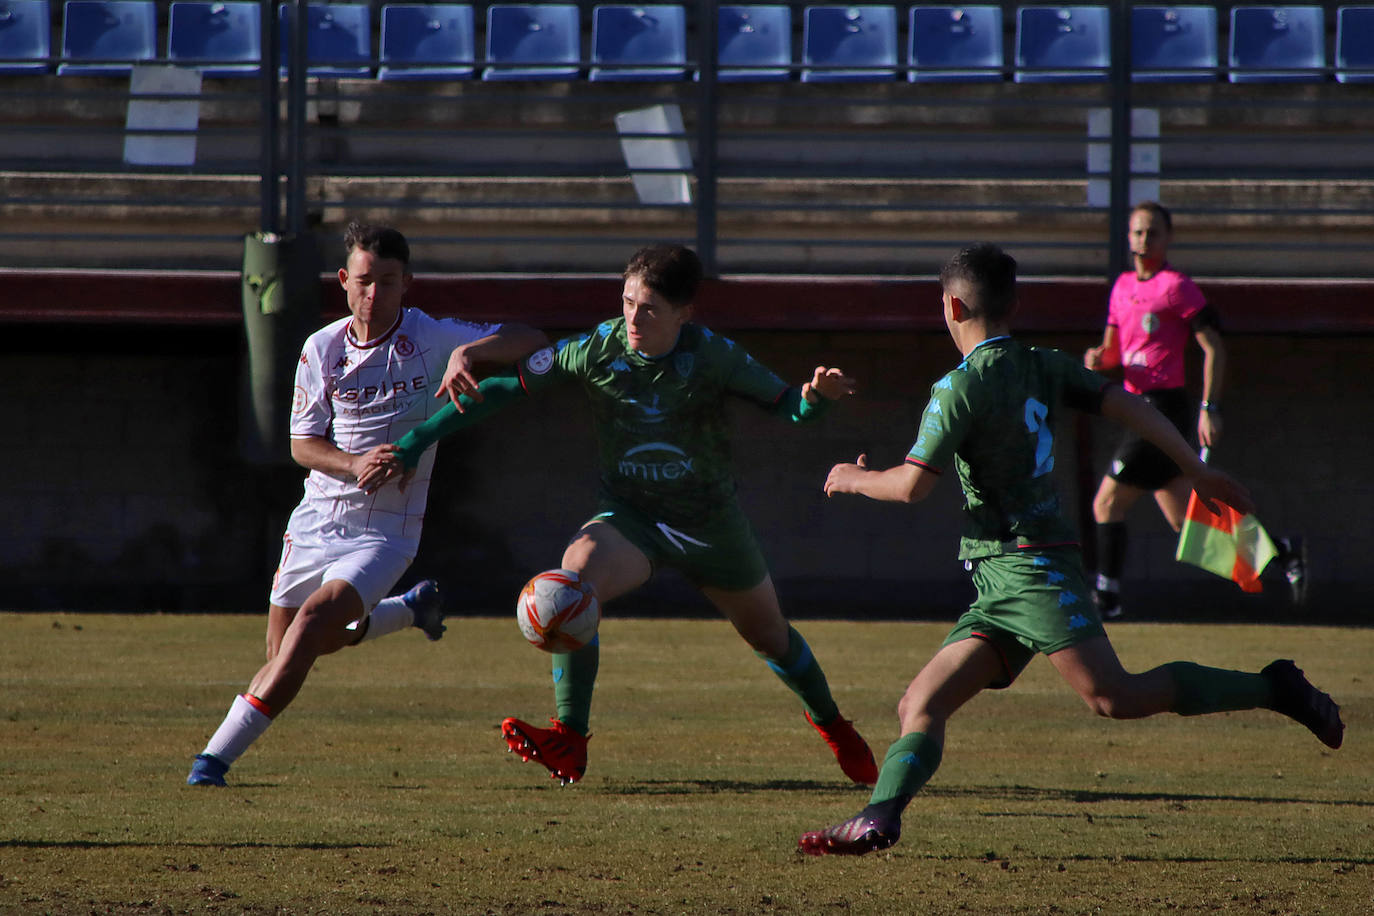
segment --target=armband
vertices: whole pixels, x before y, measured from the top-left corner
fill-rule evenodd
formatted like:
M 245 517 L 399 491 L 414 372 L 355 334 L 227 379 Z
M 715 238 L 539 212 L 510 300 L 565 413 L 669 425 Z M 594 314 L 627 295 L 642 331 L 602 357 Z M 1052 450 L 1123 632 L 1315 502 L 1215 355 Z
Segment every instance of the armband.
M 1208 304 L 1198 311 L 1191 320 L 1190 324 L 1191 328 L 1195 333 L 1207 327 L 1213 328 L 1219 333 L 1223 332 L 1220 314 L 1214 306 Z

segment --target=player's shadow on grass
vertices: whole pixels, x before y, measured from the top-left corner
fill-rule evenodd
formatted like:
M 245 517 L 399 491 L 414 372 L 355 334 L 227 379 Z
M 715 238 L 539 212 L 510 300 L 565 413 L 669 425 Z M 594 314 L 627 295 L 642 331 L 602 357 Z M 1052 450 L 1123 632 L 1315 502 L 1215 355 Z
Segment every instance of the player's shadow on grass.
M 1035 803 L 1052 802 L 1086 804 L 1117 802 L 1184 804 L 1210 802 L 1235 802 L 1261 804 L 1290 804 L 1374 807 L 1374 799 L 1324 799 L 1165 792 L 1137 792 L 1019 786 L 927 786 L 921 791 L 924 796 L 946 798 L 973 798 L 983 801 L 1001 801 Z M 761 792 L 829 792 L 853 790 L 853 784 L 837 781 L 778 779 L 757 781 L 722 779 L 638 779 L 626 782 L 606 781 L 599 790 L 602 794 L 626 796 L 648 795 L 652 796 L 730 794 L 751 794 Z M 992 816 L 1079 816 L 1045 812 L 999 812 Z
M 927 786 L 921 793 L 929 796 L 949 798 L 971 797 L 986 800 L 1037 802 L 1097 803 L 1118 801 L 1123 802 L 1163 802 L 1181 804 L 1192 802 L 1237 802 L 1263 804 L 1291 804 L 1374 807 L 1374 799 L 1362 798 L 1336 799 L 1321 799 L 1293 797 L 1157 792 L 1132 792 L 1117 790 L 1092 790 L 1026 786 Z
M 195 842 L 180 841 L 173 842 L 124 840 L 116 841 L 80 840 L 30 840 L 9 839 L 0 841 L 0 848 L 42 849 L 162 848 L 174 845 L 178 847 L 210 849 L 254 849 L 347 850 L 360 848 L 389 849 L 393 844 L 345 842 L 253 842 L 249 841 L 231 842 Z
M 830 792 L 852 788 L 852 784 L 835 781 L 774 779 L 758 781 L 718 779 L 638 779 L 631 782 L 606 781 L 600 790 L 603 794 L 628 796 L 647 795 L 655 796 L 676 795 L 746 794 L 762 792 Z

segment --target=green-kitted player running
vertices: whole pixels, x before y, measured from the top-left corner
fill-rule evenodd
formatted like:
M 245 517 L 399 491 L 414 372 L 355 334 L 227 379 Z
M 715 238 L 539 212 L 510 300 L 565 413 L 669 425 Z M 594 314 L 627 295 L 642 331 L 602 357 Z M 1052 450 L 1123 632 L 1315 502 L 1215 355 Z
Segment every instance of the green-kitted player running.
M 798 848 L 809 854 L 863 854 L 898 841 L 903 810 L 941 763 L 946 723 L 960 707 L 984 689 L 1008 687 L 1037 653 L 1043 653 L 1093 712 L 1120 720 L 1171 712 L 1186 716 L 1260 708 L 1278 711 L 1308 727 L 1327 747 L 1340 747 L 1344 727 L 1333 699 L 1311 685 L 1291 660 L 1274 661 L 1257 674 L 1173 661 L 1139 674 L 1125 671 L 1106 635 L 1086 581 L 1072 527 L 1063 516 L 1052 482 L 1055 423 L 1063 406 L 1101 413 L 1156 445 L 1175 462 L 1209 510 L 1219 500 L 1247 513 L 1253 508 L 1244 486 L 1202 462 L 1172 424 L 1143 398 L 1130 394 L 1060 351 L 1026 346 L 1010 336 L 1009 320 L 1016 303 L 1015 260 L 992 244 L 966 247 L 945 265 L 940 275 L 945 323 L 964 360 L 933 386 L 916 441 L 904 463 L 881 471 L 868 469 L 865 458 L 833 467 L 825 483 L 826 494 L 851 493 L 886 501 L 915 502 L 926 498 L 947 469 L 956 473 L 965 497 L 965 520 L 959 555 L 971 573 L 977 595 L 938 651 L 911 682 L 898 705 L 901 735 L 888 749 L 868 807 L 846 821 L 801 835 Z
M 560 566 L 577 574 L 604 604 L 646 583 L 659 565 L 676 568 L 692 580 L 803 703 L 806 716 L 830 746 L 846 776 L 857 783 L 873 785 L 878 772 L 869 746 L 837 708 L 823 672 L 803 637 L 785 619 L 755 536 L 737 501 L 729 454 L 727 395 L 742 398 L 794 423 L 821 415 L 828 403 L 853 393 L 854 381 L 837 368 L 817 367 L 810 382 L 792 388 L 733 341 L 692 322 L 693 304 L 703 272 L 696 254 L 682 246 L 652 246 L 639 250 L 625 267 L 621 317 L 533 354 L 509 372 L 483 381 L 476 399 L 464 395 L 397 443 L 407 468 L 438 438 L 476 422 L 515 399 L 572 379 L 579 382 L 590 400 L 598 445 L 600 474 L 599 511 L 572 537 Z M 599 638 L 580 649 L 552 657 L 556 715 L 548 729 L 508 717 L 501 725 L 509 749 L 542 764 L 565 785 L 585 775 L 591 701 L 599 664 Z

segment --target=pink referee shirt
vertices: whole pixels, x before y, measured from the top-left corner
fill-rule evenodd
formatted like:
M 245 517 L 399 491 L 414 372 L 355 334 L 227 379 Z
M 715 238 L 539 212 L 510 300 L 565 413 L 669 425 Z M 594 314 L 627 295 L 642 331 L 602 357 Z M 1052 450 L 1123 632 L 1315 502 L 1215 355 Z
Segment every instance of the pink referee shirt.
M 1134 271 L 1123 272 L 1117 279 L 1110 294 L 1108 325 L 1116 327 L 1120 344 L 1124 385 L 1129 392 L 1140 393 L 1156 389 L 1182 387 L 1185 382 L 1185 355 L 1187 342 L 1193 333 L 1190 321 L 1206 304 L 1202 293 L 1187 276 L 1166 265 L 1149 280 L 1140 280 Z

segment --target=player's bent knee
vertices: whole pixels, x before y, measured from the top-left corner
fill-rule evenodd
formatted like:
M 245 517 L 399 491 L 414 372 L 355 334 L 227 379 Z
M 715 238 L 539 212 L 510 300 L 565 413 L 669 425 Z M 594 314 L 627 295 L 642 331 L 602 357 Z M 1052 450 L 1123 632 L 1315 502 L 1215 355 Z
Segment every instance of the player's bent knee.
M 1101 717 L 1118 720 L 1139 718 L 1147 714 L 1142 708 L 1137 699 L 1123 693 L 1096 693 L 1083 697 L 1084 701 L 1095 714 Z
M 344 647 L 357 636 L 346 628 L 351 621 L 322 607 L 302 610 L 293 623 L 294 638 L 283 642 L 290 644 L 293 655 L 308 654 L 316 656 L 333 653 Z

